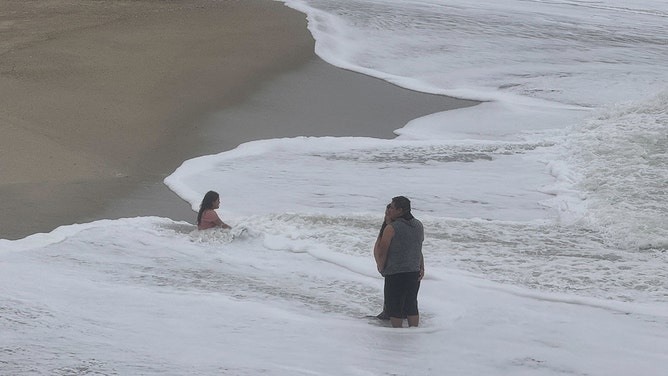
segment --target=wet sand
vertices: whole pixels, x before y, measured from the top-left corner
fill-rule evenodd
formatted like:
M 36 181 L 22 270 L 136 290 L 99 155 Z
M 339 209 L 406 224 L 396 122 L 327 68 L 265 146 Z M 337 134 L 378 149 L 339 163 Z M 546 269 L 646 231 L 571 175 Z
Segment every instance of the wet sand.
M 153 215 L 193 222 L 192 208 L 165 187 L 162 180 L 187 159 L 232 149 L 241 143 L 258 139 L 298 136 L 352 136 L 393 137 L 392 131 L 415 117 L 475 103 L 451 98 L 417 93 L 369 77 L 332 67 L 313 55 L 313 40 L 306 28 L 305 16 L 274 1 L 139 1 L 97 2 L 59 0 L 55 1 L 12 1 L 0 3 L 0 30 L 9 37 L 0 41 L 0 176 L 0 238 L 16 239 L 63 225 L 99 219 Z

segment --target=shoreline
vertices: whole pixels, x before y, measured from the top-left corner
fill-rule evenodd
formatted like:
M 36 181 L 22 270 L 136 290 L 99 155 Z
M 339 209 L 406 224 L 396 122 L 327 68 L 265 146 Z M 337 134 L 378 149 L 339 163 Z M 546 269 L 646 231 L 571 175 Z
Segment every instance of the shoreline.
M 46 0 L 29 2 L 0 2 L 0 31 L 4 32 L 0 46 L 0 168 L 0 238 L 16 239 L 38 232 L 48 232 L 61 225 L 89 221 L 100 217 L 96 213 L 150 181 L 160 181 L 185 160 L 200 155 L 180 141 L 197 130 L 203 115 L 224 106 L 239 103 L 267 78 L 300 65 L 311 57 L 314 42 L 306 30 L 305 16 L 279 3 L 265 0 L 231 1 L 180 1 L 122 0 L 111 2 L 90 2 L 83 0 Z
M 296 69 L 282 73 L 266 81 L 242 103 L 209 114 L 201 124 L 199 131 L 191 135 L 188 141 L 199 156 L 216 154 L 231 150 L 244 143 L 256 140 L 301 136 L 322 137 L 370 137 L 388 139 L 396 137 L 393 132 L 415 118 L 437 112 L 475 105 L 479 102 L 417 92 L 402 88 L 382 80 L 333 66 L 313 54 L 311 59 Z M 145 183 L 98 214 L 94 219 L 114 219 L 132 216 L 161 216 L 193 223 L 197 213 L 163 183 L 164 178 L 173 172 L 176 168 L 160 179 Z M 299 113 L 291 111 L 297 104 L 300 109 Z
M 25 69 L 36 77 L 27 79 L 15 74 L 0 74 L 0 83 L 10 83 L 13 90 L 0 90 L 0 99 L 19 94 L 0 116 L 1 140 L 12 140 L 11 151 L 5 141 L 2 159 L 0 238 L 18 239 L 38 232 L 48 232 L 61 225 L 136 216 L 161 216 L 193 223 L 195 214 L 189 206 L 161 182 L 184 161 L 202 155 L 220 153 L 252 140 L 296 136 L 361 136 L 393 138 L 392 132 L 414 118 L 435 112 L 472 105 L 477 102 L 414 92 L 377 79 L 329 65 L 315 55 L 312 38 L 306 27 L 306 16 L 277 2 L 258 0 L 243 3 L 201 1 L 194 5 L 178 2 L 157 5 L 149 1 L 113 3 L 130 12 L 139 7 L 146 15 L 89 26 L 82 41 L 78 33 L 64 31 L 51 38 L 12 50 L 0 45 L 2 55 L 15 63 L 42 53 L 53 59 L 54 48 L 76 45 L 67 56 L 55 55 L 56 61 L 64 64 L 86 55 L 90 41 L 108 37 L 108 49 L 119 43 L 118 32 L 123 29 L 126 44 L 158 37 L 156 33 L 170 27 L 178 34 L 187 30 L 179 45 L 157 41 L 147 53 L 157 60 L 191 52 L 194 40 L 200 51 L 221 49 L 201 56 L 189 56 L 168 65 L 168 70 L 156 73 L 153 80 L 137 80 L 136 74 L 124 72 L 109 75 L 109 64 L 71 71 L 66 79 L 50 76 L 44 60 Z M 125 113 L 126 126 L 109 130 L 111 122 L 99 121 L 102 106 L 129 102 L 123 87 L 128 85 L 140 86 L 130 99 L 143 104 Z M 239 31 L 231 23 L 200 41 L 212 22 L 221 23 L 220 16 L 245 23 L 246 31 Z M 110 92 L 98 89 L 86 91 L 70 87 L 73 81 L 84 87 L 89 80 L 101 85 L 119 86 Z M 78 118 L 66 117 L 74 123 L 56 119 L 62 108 L 77 109 Z M 37 116 L 30 116 L 19 106 L 27 101 L 34 108 L 46 104 Z M 54 22 L 58 20 L 61 0 L 47 2 L 54 7 Z M 24 151 L 29 146 L 40 152 L 26 160 Z M 47 93 L 42 96 L 29 96 L 37 86 Z M 75 100 L 90 101 L 83 112 Z M 90 77 L 89 69 L 109 77 Z M 216 41 L 221 35 L 228 37 L 221 47 Z M 53 99 L 51 89 L 66 94 Z M 173 21 L 189 18 L 174 27 Z M 6 60 L 0 66 L 6 72 L 8 66 Z M 143 74 L 156 68 L 148 65 Z M 76 134 L 87 125 L 84 135 Z M 116 17 L 116 9 L 106 9 Z M 261 55 L 272 57 L 267 62 Z

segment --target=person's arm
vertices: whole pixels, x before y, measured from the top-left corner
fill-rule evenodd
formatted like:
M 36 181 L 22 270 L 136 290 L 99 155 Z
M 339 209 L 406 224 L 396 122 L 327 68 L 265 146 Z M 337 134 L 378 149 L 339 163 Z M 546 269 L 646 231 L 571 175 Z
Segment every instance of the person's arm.
M 374 255 L 379 244 L 385 228 L 391 221 L 391 219 L 388 215 L 387 210 L 386 208 L 385 214 L 382 225 L 381 225 L 378 236 L 374 245 Z
M 387 259 L 387 255 L 391 241 L 394 236 L 395 232 L 392 225 L 388 225 L 384 230 L 382 235 L 374 248 L 374 257 L 377 265 L 377 269 L 380 273 L 384 269 Z
M 379 244 L 385 228 L 386 226 L 386 222 L 384 221 L 381 226 L 380 230 L 375 243 L 374 246 L 374 252 L 375 254 L 375 249 L 377 248 Z
M 218 226 L 223 228 L 224 229 L 229 229 L 232 227 L 228 225 L 221 220 L 215 211 L 211 210 L 211 211 L 215 217 L 212 221 L 212 222 Z
M 420 266 L 419 279 L 417 280 L 421 281 L 423 279 L 425 271 L 424 262 L 424 258 L 422 255 L 421 260 L 421 264 Z
M 424 256 L 421 248 L 421 257 L 420 268 L 419 281 L 421 281 L 424 276 L 425 271 L 424 260 Z M 422 223 L 420 221 L 420 239 L 421 243 L 424 242 L 424 231 Z

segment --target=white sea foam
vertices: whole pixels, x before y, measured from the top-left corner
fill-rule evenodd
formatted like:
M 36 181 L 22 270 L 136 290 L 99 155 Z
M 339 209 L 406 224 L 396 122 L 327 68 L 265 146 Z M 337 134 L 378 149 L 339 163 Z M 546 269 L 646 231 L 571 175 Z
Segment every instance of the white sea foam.
M 2 252 L 0 280 L 1 361 L 3 374 L 111 374 L 176 375 L 183 374 L 286 375 L 392 374 L 441 374 L 445 368 L 463 375 L 565 374 L 622 375 L 639 372 L 645 375 L 661 375 L 666 361 L 668 310 L 665 304 L 632 304 L 560 293 L 554 294 L 494 283 L 457 269 L 447 249 L 435 250 L 433 242 L 446 233 L 451 244 L 466 243 L 475 226 L 486 227 L 485 222 L 469 223 L 470 231 L 440 229 L 433 219 L 424 220 L 430 230 L 427 274 L 421 288 L 422 326 L 416 330 L 396 331 L 363 316 L 382 305 L 382 281 L 369 261 L 368 244 L 373 241 L 377 218 L 356 216 L 326 217 L 283 214 L 240 218 L 236 227 L 253 229 L 245 235 L 222 230 L 198 232 L 193 225 L 159 218 L 134 218 L 64 227 L 69 236 L 51 235 L 53 243 L 45 247 L 43 239 L 28 238 L 12 242 L 19 250 Z M 473 234 L 469 245 L 506 241 L 485 230 L 487 240 Z M 448 228 L 457 221 L 444 221 Z
M 668 90 L 648 100 L 614 106 L 602 110 L 572 132 L 569 138 L 570 161 L 577 167 L 582 177 L 578 185 L 588 196 L 588 212 L 587 219 L 597 230 L 609 235 L 613 245 L 626 248 L 645 250 L 655 249 L 664 252 L 668 250 L 668 203 L 666 189 L 668 185 Z

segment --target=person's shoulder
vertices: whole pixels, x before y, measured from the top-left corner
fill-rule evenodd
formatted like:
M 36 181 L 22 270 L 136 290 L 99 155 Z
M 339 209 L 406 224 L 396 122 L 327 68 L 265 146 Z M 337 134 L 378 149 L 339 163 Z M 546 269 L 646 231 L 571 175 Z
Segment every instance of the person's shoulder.
M 410 224 L 414 227 L 423 228 L 423 223 L 419 220 L 416 218 L 412 218 L 410 222 Z
M 202 215 L 205 216 L 209 217 L 210 216 L 217 216 L 215 210 L 211 209 L 205 209 Z
M 410 226 L 410 221 L 404 218 L 400 217 L 395 219 L 394 219 L 391 224 L 395 226 Z

